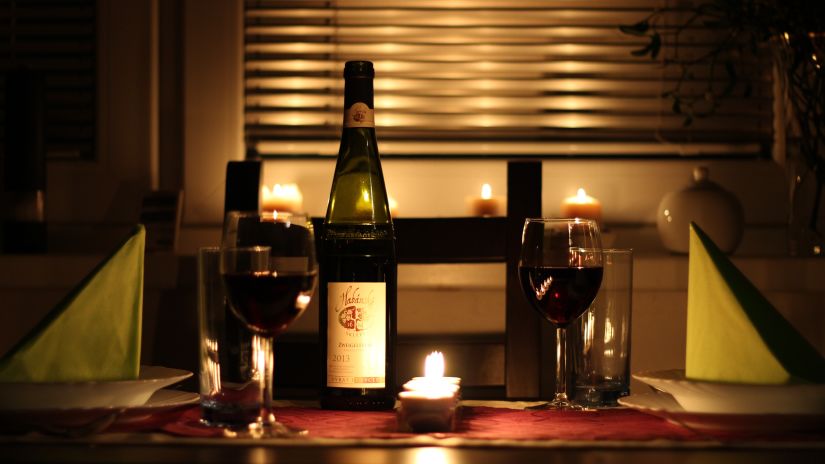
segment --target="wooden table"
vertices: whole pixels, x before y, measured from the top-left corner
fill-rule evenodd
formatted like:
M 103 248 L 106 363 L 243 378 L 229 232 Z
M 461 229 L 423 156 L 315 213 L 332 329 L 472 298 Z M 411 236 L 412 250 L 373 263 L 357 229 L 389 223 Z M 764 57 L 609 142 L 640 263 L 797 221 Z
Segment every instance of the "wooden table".
M 251 463 L 263 462 L 278 463 L 306 463 L 409 464 L 473 463 L 484 464 L 541 462 L 546 463 L 602 463 L 606 464 L 622 462 L 667 464 L 728 462 L 753 464 L 758 463 L 825 463 L 825 451 L 821 448 L 693 448 L 689 447 L 621 448 L 593 445 L 557 448 L 448 447 L 344 446 L 303 446 L 292 444 L 261 443 L 257 444 L 217 442 L 206 445 L 197 440 L 177 439 L 161 443 L 149 443 L 124 438 L 105 443 L 76 441 L 60 442 L 4 443 L 0 445 L 0 459 L 4 462 L 38 462 L 47 463 L 66 462 L 121 463 L 138 462 L 161 463 L 209 463 L 228 462 Z
M 392 425 L 393 413 L 329 413 L 305 406 L 289 406 L 277 410 L 285 422 L 312 429 L 309 439 L 264 439 L 211 437 L 217 430 L 200 427 L 198 409 L 190 409 L 173 422 L 153 431 L 125 431 L 99 434 L 80 438 L 63 438 L 33 433 L 21 435 L 0 435 L 0 462 L 194 462 L 359 463 L 395 463 L 404 464 L 562 462 L 606 464 L 620 462 L 677 464 L 715 462 L 770 463 L 825 462 L 825 430 L 798 435 L 740 437 L 722 434 L 712 437 L 703 433 L 696 435 L 673 424 L 629 410 L 600 411 L 580 416 L 576 413 L 534 412 L 513 408 L 499 410 L 485 403 L 464 409 L 462 423 L 454 434 L 402 434 Z M 200 436 L 179 436 L 188 430 L 206 433 Z M 629 433 L 620 432 L 624 424 L 638 429 Z

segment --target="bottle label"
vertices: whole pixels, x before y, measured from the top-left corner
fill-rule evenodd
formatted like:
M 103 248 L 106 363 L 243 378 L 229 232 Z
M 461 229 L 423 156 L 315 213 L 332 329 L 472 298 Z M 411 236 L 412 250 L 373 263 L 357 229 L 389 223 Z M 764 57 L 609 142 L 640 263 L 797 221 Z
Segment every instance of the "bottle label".
M 328 282 L 327 387 L 358 388 L 385 388 L 386 328 L 386 282 Z
M 374 118 L 374 110 L 370 108 L 363 102 L 356 102 L 349 108 L 345 110 L 344 117 L 344 127 L 367 127 L 371 128 L 375 127 Z

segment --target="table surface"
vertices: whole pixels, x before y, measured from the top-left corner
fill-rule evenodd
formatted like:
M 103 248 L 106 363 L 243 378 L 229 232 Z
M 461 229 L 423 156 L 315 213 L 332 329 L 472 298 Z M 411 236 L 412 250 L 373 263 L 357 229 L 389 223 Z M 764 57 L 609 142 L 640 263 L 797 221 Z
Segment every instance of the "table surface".
M 0 462 L 194 462 L 361 463 L 413 463 L 417 464 L 542 462 L 605 463 L 623 462 L 671 464 L 720 461 L 749 463 L 825 462 L 825 430 L 790 435 L 766 434 L 757 435 L 717 434 L 713 436 L 682 429 L 676 424 L 624 409 L 584 413 L 536 412 L 515 408 L 492 407 L 486 404 L 465 409 L 462 423 L 453 434 L 403 434 L 389 423 L 395 415 L 391 412 L 363 413 L 321 411 L 314 407 L 286 406 L 278 409 L 284 421 L 316 431 L 309 438 L 285 439 L 224 438 L 216 435 L 216 430 L 200 425 L 198 408 L 184 410 L 174 420 L 148 430 L 132 426 L 120 430 L 77 438 L 69 438 L 33 433 L 0 435 Z M 638 430 L 624 432 L 621 424 Z M 508 402 L 495 402 L 500 406 L 513 406 Z
M 92 443 L 80 441 L 15 443 L 0 443 L 0 459 L 4 462 L 91 462 L 95 463 L 114 462 L 182 462 L 214 463 L 224 462 L 255 463 L 259 462 L 298 463 L 422 464 L 471 463 L 487 464 L 540 462 L 601 463 L 608 464 L 618 462 L 669 464 L 717 462 L 754 463 L 822 463 L 825 458 L 825 448 L 776 447 L 718 448 L 621 448 L 589 444 L 585 446 L 533 448 L 418 446 L 355 446 L 351 445 L 315 446 L 260 442 L 255 444 L 219 441 L 208 444 L 185 439 L 176 439 L 170 442 L 150 444 L 122 439 L 108 443 Z

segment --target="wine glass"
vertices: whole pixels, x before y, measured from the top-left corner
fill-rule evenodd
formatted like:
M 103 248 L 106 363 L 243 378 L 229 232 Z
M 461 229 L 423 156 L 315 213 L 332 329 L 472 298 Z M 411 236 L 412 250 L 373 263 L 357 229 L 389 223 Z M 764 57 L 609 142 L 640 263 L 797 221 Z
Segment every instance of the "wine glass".
M 524 293 L 533 308 L 556 327 L 556 368 L 555 395 L 552 401 L 540 407 L 550 409 L 581 409 L 568 400 L 567 393 L 566 366 L 566 328 L 589 307 L 598 292 L 603 276 L 601 241 L 598 225 L 595 221 L 580 218 L 566 219 L 527 218 L 524 225 L 520 258 L 518 266 L 519 278 Z
M 308 308 L 316 284 L 318 268 L 311 220 L 305 215 L 285 213 L 261 213 L 231 212 L 227 217 L 221 253 L 221 272 L 230 308 L 242 323 L 254 334 L 252 364 L 258 373 L 262 396 L 262 406 L 258 419 L 251 429 L 265 436 L 290 436 L 307 432 L 293 429 L 276 421 L 272 409 L 273 340 Z

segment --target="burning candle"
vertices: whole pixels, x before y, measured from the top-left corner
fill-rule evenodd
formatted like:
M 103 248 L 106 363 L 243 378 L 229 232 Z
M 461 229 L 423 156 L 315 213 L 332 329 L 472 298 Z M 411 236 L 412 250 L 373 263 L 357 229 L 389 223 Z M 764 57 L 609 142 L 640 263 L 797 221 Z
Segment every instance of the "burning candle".
M 261 207 L 263 211 L 273 211 L 297 213 L 302 211 L 303 205 L 303 198 L 301 192 L 296 184 L 275 184 L 270 190 L 267 186 L 263 186 L 261 192 Z
M 416 377 L 405 383 L 403 387 L 406 391 L 433 392 L 439 393 L 443 391 L 457 393 L 460 387 L 460 377 L 444 377 L 445 366 L 444 355 L 438 351 L 433 351 L 425 360 L 425 376 L 421 377 Z
M 601 222 L 601 218 L 602 208 L 599 200 L 587 195 L 583 188 L 579 188 L 576 196 L 569 197 L 564 200 L 561 206 L 561 216 L 567 218 L 577 218 L 592 219 Z
M 446 432 L 454 429 L 455 425 L 460 379 L 456 377 L 444 377 L 444 358 L 441 352 L 433 352 L 425 359 L 425 377 L 415 377 L 404 385 L 405 390 L 398 394 L 401 404 L 399 411 L 399 423 L 402 430 L 411 430 L 415 432 Z
M 493 196 L 491 185 L 486 183 L 482 185 L 480 198 L 471 198 L 470 204 L 471 214 L 475 216 L 498 216 L 501 202 L 500 198 Z

